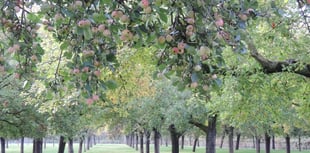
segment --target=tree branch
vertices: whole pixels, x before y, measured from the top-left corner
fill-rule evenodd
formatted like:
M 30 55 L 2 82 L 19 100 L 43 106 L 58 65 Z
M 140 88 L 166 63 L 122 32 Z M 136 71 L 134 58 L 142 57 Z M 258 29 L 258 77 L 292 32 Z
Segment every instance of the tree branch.
M 297 64 L 299 63 L 298 61 L 294 59 L 290 59 L 283 61 L 272 61 L 259 54 L 256 47 L 251 39 L 248 39 L 247 42 L 246 42 L 251 53 L 251 56 L 258 62 L 259 62 L 263 69 L 265 73 L 270 74 L 270 73 L 285 72 L 290 72 L 294 73 L 310 78 L 310 64 L 303 63 Z
M 192 119 L 191 120 L 190 118 L 189 123 L 197 127 L 203 131 L 206 132 L 208 131 L 208 127 L 205 125 Z

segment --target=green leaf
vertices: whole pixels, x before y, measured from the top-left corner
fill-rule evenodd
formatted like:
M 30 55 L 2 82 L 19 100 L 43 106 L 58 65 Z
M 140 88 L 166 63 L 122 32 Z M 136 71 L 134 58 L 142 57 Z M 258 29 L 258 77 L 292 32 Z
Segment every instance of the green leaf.
M 159 7 L 158 12 L 160 19 L 166 23 L 168 22 L 167 11 L 164 9 L 160 8 Z
M 117 83 L 113 80 L 109 80 L 105 82 L 105 84 L 107 87 L 108 88 L 112 90 L 116 89 L 117 87 Z
M 63 42 L 60 46 L 61 51 L 62 50 L 66 50 L 68 48 L 69 44 L 69 43 L 70 42 L 67 41 Z
M 41 18 L 41 16 L 33 14 L 34 13 L 29 13 L 27 16 L 27 18 L 31 21 L 36 23 L 40 22 Z
M 83 33 L 86 40 L 89 40 L 93 38 L 92 32 L 90 27 L 86 27 L 88 28 L 83 29 Z

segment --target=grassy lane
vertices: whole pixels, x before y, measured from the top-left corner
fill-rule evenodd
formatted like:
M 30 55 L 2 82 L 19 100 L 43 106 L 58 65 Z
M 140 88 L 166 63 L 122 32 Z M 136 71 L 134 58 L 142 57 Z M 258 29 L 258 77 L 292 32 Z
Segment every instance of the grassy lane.
M 122 144 L 98 144 L 85 153 L 139 153 L 139 152 L 132 148 Z M 6 150 L 6 153 L 19 153 L 19 146 L 15 144 L 10 144 L 9 149 Z M 53 146 L 50 144 L 51 145 L 47 145 L 46 149 L 43 150 L 43 153 L 57 153 L 57 145 Z M 235 153 L 255 153 L 255 149 L 240 149 L 242 150 L 235 151 Z M 32 145 L 30 144 L 26 144 L 25 147 L 25 153 L 32 153 Z M 184 151 L 180 149 L 180 153 L 192 153 L 192 147 L 185 147 Z M 170 153 L 171 151 L 170 147 L 161 147 L 161 153 Z M 205 149 L 202 147 L 198 147 L 196 151 L 196 153 L 204 153 Z M 217 149 L 217 153 L 228 153 L 228 149 Z M 285 153 L 285 151 L 283 150 L 277 150 L 273 151 L 272 149 L 271 153 Z M 309 150 L 300 152 L 295 150 L 290 153 L 309 153 Z M 75 144 L 75 153 L 78 151 L 77 144 Z M 151 148 L 151 153 L 154 153 L 153 148 Z M 260 152 L 264 153 L 264 149 Z M 64 152 L 67 153 L 67 151 Z

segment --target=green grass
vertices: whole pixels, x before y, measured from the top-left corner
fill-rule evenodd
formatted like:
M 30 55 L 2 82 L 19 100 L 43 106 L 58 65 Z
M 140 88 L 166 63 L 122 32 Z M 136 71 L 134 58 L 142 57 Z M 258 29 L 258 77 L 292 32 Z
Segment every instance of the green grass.
M 135 150 L 135 149 L 123 144 L 97 144 L 85 153 L 138 153 L 140 152 Z M 10 144 L 8 150 L 7 148 L 6 153 L 20 153 L 19 148 L 21 147 L 16 144 Z M 48 144 L 46 148 L 46 149 L 43 150 L 43 153 L 57 153 L 57 145 L 53 146 L 52 144 Z M 255 149 L 240 149 L 242 150 L 235 151 L 235 153 L 255 153 Z M 192 153 L 192 147 L 189 146 L 182 150 L 180 148 L 180 153 Z M 25 144 L 25 153 L 32 153 L 32 145 L 30 144 Z M 161 148 L 161 153 L 170 153 L 171 151 L 171 147 L 167 147 L 163 146 Z M 203 147 L 199 147 L 196 149 L 196 153 L 204 153 L 205 149 Z M 217 149 L 217 153 L 228 153 L 228 149 Z M 271 153 L 285 153 L 285 151 L 283 150 L 272 150 Z M 296 150 L 294 150 L 290 153 L 309 153 L 309 150 L 300 152 Z M 74 152 L 77 153 L 78 149 L 78 145 L 76 143 L 75 145 Z M 155 153 L 152 147 L 151 148 L 151 153 Z M 264 149 L 260 152 L 264 153 Z M 67 153 L 67 151 L 64 152 Z

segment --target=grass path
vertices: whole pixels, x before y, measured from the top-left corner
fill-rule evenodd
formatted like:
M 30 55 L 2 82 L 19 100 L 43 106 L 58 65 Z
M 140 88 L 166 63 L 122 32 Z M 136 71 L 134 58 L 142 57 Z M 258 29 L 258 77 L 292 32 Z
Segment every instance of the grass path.
M 140 152 L 135 150 L 135 149 L 123 144 L 97 144 L 89 150 L 86 152 L 82 152 L 85 153 L 138 153 Z M 7 150 L 6 149 L 6 153 L 19 153 L 19 146 L 15 144 L 11 144 Z M 46 149 L 43 150 L 43 153 L 57 153 L 57 145 L 53 146 L 50 144 L 51 145 L 47 145 Z M 255 149 L 240 149 L 242 150 L 235 151 L 235 153 L 255 153 Z M 161 147 L 160 153 L 171 153 L 171 147 L 167 147 L 163 146 L 164 147 Z M 185 147 L 182 151 L 180 148 L 180 153 L 192 153 L 192 147 L 188 146 L 190 147 Z M 25 153 L 32 153 L 32 145 L 30 144 L 26 144 L 25 147 Z M 202 147 L 198 147 L 196 151 L 196 153 L 204 153 L 205 149 Z M 217 153 L 228 153 L 228 149 L 217 149 Z M 272 150 L 271 153 L 285 153 L 285 151 L 283 150 Z M 310 151 L 309 150 L 300 152 L 295 150 L 290 153 L 309 153 Z M 78 149 L 78 145 L 76 143 L 74 147 L 74 149 L 75 153 L 77 153 Z M 154 153 L 154 150 L 152 146 L 151 149 L 150 153 Z M 264 150 L 262 150 L 261 153 L 264 153 Z M 64 152 L 67 153 L 67 151 Z

